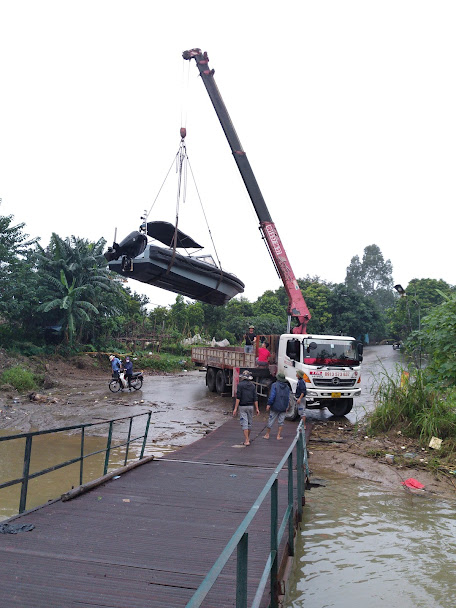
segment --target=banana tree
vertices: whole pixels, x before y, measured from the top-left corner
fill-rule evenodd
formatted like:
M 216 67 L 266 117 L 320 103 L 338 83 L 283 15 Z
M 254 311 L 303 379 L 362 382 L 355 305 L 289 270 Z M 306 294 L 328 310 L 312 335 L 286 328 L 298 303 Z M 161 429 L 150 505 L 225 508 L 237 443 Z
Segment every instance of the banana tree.
M 65 272 L 61 269 L 60 274 L 60 281 L 49 275 L 45 278 L 53 286 L 59 296 L 42 303 L 38 308 L 38 310 L 46 313 L 56 309 L 61 310 L 63 316 L 62 323 L 64 330 L 65 341 L 72 349 L 74 341 L 74 336 L 78 325 L 83 321 L 91 321 L 90 312 L 93 316 L 99 314 L 98 309 L 90 302 L 84 299 L 84 292 L 88 290 L 88 285 L 76 287 L 74 277 L 71 286 L 68 282 Z

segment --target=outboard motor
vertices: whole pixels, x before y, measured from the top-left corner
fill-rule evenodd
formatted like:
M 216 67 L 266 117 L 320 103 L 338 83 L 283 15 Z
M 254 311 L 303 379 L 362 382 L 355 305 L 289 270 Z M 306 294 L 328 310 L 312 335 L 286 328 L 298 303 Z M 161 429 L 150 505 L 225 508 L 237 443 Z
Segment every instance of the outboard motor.
M 114 242 L 112 247 L 109 247 L 104 254 L 105 259 L 109 262 L 119 259 L 122 255 L 123 258 L 122 263 L 122 270 L 128 270 L 127 266 L 131 264 L 132 259 L 144 252 L 147 244 L 147 236 L 138 231 L 133 231 L 118 244 Z

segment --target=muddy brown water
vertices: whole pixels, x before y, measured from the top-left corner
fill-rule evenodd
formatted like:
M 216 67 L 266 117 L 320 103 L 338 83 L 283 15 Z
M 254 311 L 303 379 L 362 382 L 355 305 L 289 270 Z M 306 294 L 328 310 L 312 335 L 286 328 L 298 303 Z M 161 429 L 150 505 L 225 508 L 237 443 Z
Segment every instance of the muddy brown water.
M 388 492 L 372 483 L 336 475 L 326 471 L 315 471 L 320 476 L 324 476 L 328 486 L 313 489 L 307 493 L 302 530 L 298 536 L 296 557 L 288 588 L 286 608 L 353 608 L 353 606 L 377 608 L 453 608 L 456 603 L 456 503 L 409 493 L 402 488 L 396 492 Z
M 439 499 L 428 495 L 411 493 L 399 485 L 396 491 L 389 491 L 372 482 L 347 477 L 328 470 L 313 470 L 314 477 L 321 477 L 327 485 L 307 491 L 302 528 L 297 539 L 296 555 L 287 591 L 286 608 L 352 608 L 356 606 L 374 608 L 451 608 L 456 605 L 456 501 Z M 399 374 L 398 366 L 401 362 L 401 354 L 390 346 L 366 348 L 362 374 L 363 393 L 347 418 L 352 422 L 359 420 L 375 406 L 371 389 L 380 374 Z M 326 410 L 310 412 L 309 418 L 326 419 L 331 416 Z

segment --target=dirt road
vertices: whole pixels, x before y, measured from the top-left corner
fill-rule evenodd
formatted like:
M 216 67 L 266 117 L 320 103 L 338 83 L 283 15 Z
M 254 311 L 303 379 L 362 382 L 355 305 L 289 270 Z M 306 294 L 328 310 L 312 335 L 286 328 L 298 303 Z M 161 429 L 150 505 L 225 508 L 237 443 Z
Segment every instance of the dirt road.
M 84 370 L 71 364 L 60 362 L 48 364 L 48 375 L 52 388 L 34 393 L 32 400 L 28 394 L 20 395 L 14 391 L 0 391 L 0 431 L 9 434 L 69 426 L 84 423 L 98 422 L 152 411 L 151 439 L 175 448 L 190 443 L 224 422 L 227 415 L 231 415 L 231 401 L 210 393 L 205 386 L 204 375 L 197 371 L 185 372 L 174 375 L 145 375 L 143 387 L 140 391 L 113 393 L 107 388 L 110 377 L 108 365 L 105 375 L 88 363 Z M 89 434 L 107 434 L 107 425 L 87 429 Z M 127 426 L 116 425 L 115 430 L 120 437 L 126 431 Z

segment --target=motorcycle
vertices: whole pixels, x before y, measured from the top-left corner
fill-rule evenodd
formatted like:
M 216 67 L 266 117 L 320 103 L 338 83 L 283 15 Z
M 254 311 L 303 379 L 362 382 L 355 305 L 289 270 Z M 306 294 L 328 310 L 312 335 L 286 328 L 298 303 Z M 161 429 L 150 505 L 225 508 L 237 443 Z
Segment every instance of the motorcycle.
M 144 378 L 142 372 L 133 372 L 130 383 L 130 387 L 128 386 L 128 382 L 122 372 L 119 377 L 112 379 L 109 383 L 109 388 L 111 392 L 119 392 L 125 388 L 132 388 L 135 390 L 140 390 L 142 386 Z

